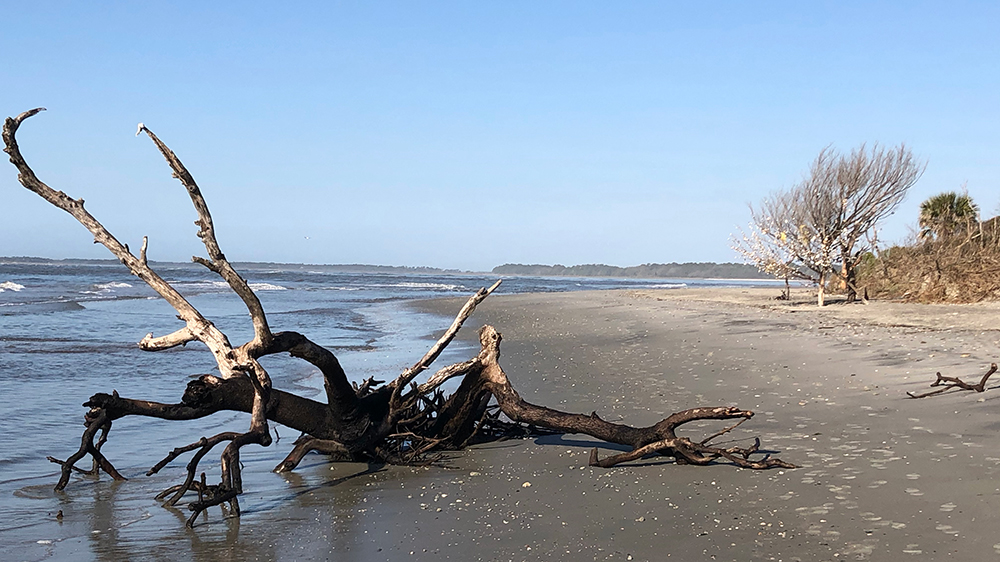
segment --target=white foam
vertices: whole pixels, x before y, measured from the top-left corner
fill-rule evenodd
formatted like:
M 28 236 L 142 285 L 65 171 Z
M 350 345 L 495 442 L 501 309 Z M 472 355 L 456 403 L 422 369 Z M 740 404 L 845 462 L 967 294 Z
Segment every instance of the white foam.
M 10 281 L 0 283 L 0 293 L 8 290 L 18 292 L 25 288 L 24 286 Z
M 199 289 L 203 290 L 214 289 L 224 289 L 229 288 L 228 282 L 220 281 L 195 281 L 191 282 L 176 282 L 170 283 L 175 286 L 186 289 Z
M 391 287 L 406 288 L 429 289 L 458 290 L 464 289 L 459 285 L 435 283 L 417 282 L 402 282 L 400 283 L 371 285 L 375 287 Z
M 95 286 L 96 288 L 102 290 L 110 290 L 118 288 L 131 288 L 132 286 L 131 284 L 122 282 L 109 282 L 111 283 L 97 284 Z
M 272 291 L 287 290 L 287 288 L 282 286 L 263 282 L 258 283 L 250 283 L 248 284 L 250 288 L 256 291 Z
M 659 284 L 649 285 L 648 288 L 676 289 L 683 288 L 689 286 L 685 283 L 668 283 L 664 284 Z
M 110 283 L 93 284 L 94 290 L 85 291 L 81 291 L 81 294 L 103 295 L 114 292 L 115 289 L 122 288 L 131 288 L 132 284 L 121 282 L 108 282 Z

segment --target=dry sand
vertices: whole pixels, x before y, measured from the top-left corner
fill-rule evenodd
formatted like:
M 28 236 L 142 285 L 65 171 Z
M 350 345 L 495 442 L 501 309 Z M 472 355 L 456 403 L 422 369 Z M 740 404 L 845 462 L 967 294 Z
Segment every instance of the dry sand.
M 622 419 L 631 424 L 651 424 L 677 410 L 698 406 L 735 404 L 758 413 L 734 433 L 733 439 L 761 438 L 764 448 L 803 467 L 795 470 L 749 471 L 722 465 L 707 467 L 678 466 L 665 459 L 651 459 L 606 470 L 585 465 L 592 440 L 581 435 L 496 444 L 459 454 L 452 463 L 461 468 L 449 479 L 428 471 L 423 497 L 411 499 L 412 491 L 382 491 L 395 526 L 413 523 L 420 529 L 384 553 L 390 559 L 413 550 L 423 559 L 514 560 L 551 559 L 596 560 L 984 560 L 1000 556 L 1000 536 L 993 531 L 1000 519 L 1000 417 L 996 412 L 1000 391 L 961 392 L 919 400 L 906 399 L 905 392 L 925 389 L 936 372 L 977 379 L 997 356 L 996 305 L 936 306 L 879 303 L 829 306 L 819 311 L 805 291 L 792 303 L 770 300 L 778 291 L 714 289 L 500 296 L 484 303 L 474 318 L 497 326 L 505 336 L 501 363 L 525 399 L 575 412 L 597 411 L 606 419 Z M 425 305 L 443 313 L 455 308 L 456 301 L 438 301 Z

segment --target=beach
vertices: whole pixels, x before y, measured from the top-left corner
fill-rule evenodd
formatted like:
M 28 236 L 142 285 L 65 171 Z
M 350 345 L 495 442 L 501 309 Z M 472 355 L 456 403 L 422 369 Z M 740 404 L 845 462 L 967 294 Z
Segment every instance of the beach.
M 129 482 L 75 478 L 64 496 L 51 493 L 55 473 L 37 475 L 14 493 L 36 503 L 35 514 L 50 521 L 7 533 L 23 559 L 320 560 L 900 560 L 984 560 L 1000 555 L 1000 539 L 988 531 L 1000 520 L 1000 439 L 997 435 L 999 391 L 951 393 L 920 400 L 908 399 L 904 393 L 926 391 L 936 372 L 976 382 L 995 356 L 1000 334 L 990 322 L 998 310 L 995 304 L 926 306 L 894 303 L 834 304 L 818 310 L 808 290 L 794 289 L 792 301 L 774 301 L 781 289 L 715 288 L 707 289 L 643 289 L 495 295 L 486 300 L 467 323 L 447 362 L 472 354 L 476 328 L 487 322 L 504 334 L 500 362 L 515 388 L 529 402 L 635 425 L 650 425 L 677 411 L 693 407 L 734 405 L 755 411 L 755 417 L 713 443 L 748 445 L 759 436 L 762 450 L 802 468 L 752 471 L 721 463 L 705 467 L 676 465 L 670 457 L 652 457 L 608 469 L 587 466 L 592 447 L 603 457 L 622 450 L 580 434 L 483 444 L 450 454 L 436 467 L 407 467 L 328 462 L 322 455 L 309 455 L 294 473 L 278 475 L 268 471 L 287 451 L 292 437 L 281 427 L 282 440 L 266 449 L 245 450 L 243 518 L 224 520 L 214 508 L 191 530 L 183 528 L 186 510 L 162 509 L 151 496 L 178 479 L 182 464 L 150 479 L 140 475 L 163 451 L 159 443 L 141 459 L 110 449 Z M 465 298 L 457 297 L 410 302 L 414 314 L 443 328 Z M 688 425 L 683 433 L 699 441 L 725 424 Z M 58 506 L 66 516 L 57 525 L 50 512 Z M 151 426 L 161 432 L 182 425 L 161 423 Z M 188 433 L 207 431 L 186 424 Z M 57 412 L 61 420 L 76 412 Z
M 937 371 L 977 382 L 995 356 L 1000 335 L 989 320 L 998 312 L 995 304 L 930 306 L 893 303 L 810 305 L 811 292 L 799 289 L 791 302 L 773 300 L 775 289 L 624 291 L 506 296 L 485 302 L 474 318 L 495 325 L 504 335 L 501 363 L 525 400 L 577 412 L 596 411 L 606 419 L 649 425 L 676 411 L 697 406 L 736 405 L 757 412 L 753 419 L 722 439 L 761 439 L 763 449 L 802 467 L 794 470 L 750 471 L 721 464 L 709 467 L 679 466 L 658 457 L 605 470 L 586 466 L 592 440 L 577 435 L 487 446 L 463 453 L 456 462 L 483 475 L 438 487 L 449 497 L 428 503 L 433 511 L 411 514 L 425 532 L 415 536 L 417 553 L 426 548 L 463 558 L 449 543 L 458 542 L 478 560 L 582 559 L 611 560 L 896 560 L 905 558 L 979 560 L 1000 556 L 1000 539 L 988 531 L 997 523 L 1000 494 L 996 401 L 1000 392 L 958 392 L 914 401 L 904 393 L 925 391 Z M 438 300 L 428 305 L 443 312 L 457 303 Z M 451 497 L 474 503 L 457 508 Z

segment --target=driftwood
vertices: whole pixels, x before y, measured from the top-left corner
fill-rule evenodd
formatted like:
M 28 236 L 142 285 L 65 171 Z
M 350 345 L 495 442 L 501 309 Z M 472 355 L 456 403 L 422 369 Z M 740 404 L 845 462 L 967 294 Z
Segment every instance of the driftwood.
M 432 462 L 440 451 L 460 449 L 471 443 L 546 432 L 586 434 L 608 442 L 631 447 L 633 451 L 600 459 L 594 449 L 590 465 L 605 467 L 655 454 L 673 456 L 679 464 L 705 465 L 722 458 L 737 466 L 751 469 L 794 468 L 792 464 L 768 456 L 752 461 L 760 441 L 748 448 L 717 448 L 708 443 L 752 417 L 754 412 L 733 407 L 695 408 L 676 413 L 649 428 L 606 422 L 598 416 L 567 413 L 523 401 L 498 363 L 502 335 L 490 325 L 481 328 L 479 355 L 467 361 L 443 367 L 419 384 L 414 381 L 437 359 L 481 301 L 497 289 L 501 281 L 480 290 L 468 300 L 445 333 L 420 360 L 387 384 L 371 379 L 352 385 L 333 352 L 294 331 L 272 332 L 262 305 L 245 280 L 234 270 L 217 243 L 211 214 L 196 182 L 175 154 L 141 123 L 137 134 L 145 132 L 164 156 L 173 173 L 188 192 L 197 213 L 196 223 L 208 257 L 192 259 L 220 276 L 244 302 L 255 330 L 252 340 L 235 347 L 220 330 L 147 264 L 148 239 L 144 238 L 139 255 L 135 255 L 84 208 L 84 199 L 74 199 L 40 181 L 21 155 L 14 135 L 23 121 L 43 110 L 39 108 L 5 120 L 2 139 L 22 185 L 73 216 L 128 268 L 173 306 L 184 326 L 169 335 L 146 334 L 138 344 L 142 351 L 155 352 L 197 341 L 205 345 L 214 357 L 220 375 L 204 375 L 188 383 L 179 403 L 166 404 L 102 393 L 90 397 L 80 449 L 65 461 L 49 458 L 63 467 L 56 491 L 65 489 L 79 460 L 90 454 L 94 462 L 91 474 L 101 470 L 119 480 L 123 478 L 101 451 L 114 421 L 128 415 L 174 420 L 199 419 L 221 411 L 241 411 L 251 415 L 246 432 L 223 432 L 175 449 L 147 472 L 151 475 L 191 451 L 185 481 L 159 494 L 168 506 L 177 504 L 189 490 L 198 494 L 198 500 L 189 503 L 191 526 L 199 513 L 214 505 L 228 504 L 230 512 L 238 516 L 242 488 L 240 452 L 245 445 L 271 445 L 270 421 L 301 431 L 302 435 L 275 471 L 291 471 L 311 451 L 327 454 L 332 461 L 370 461 L 407 464 Z M 257 360 L 262 356 L 287 352 L 314 365 L 325 376 L 326 404 L 273 388 L 268 373 Z M 675 434 L 679 426 L 697 420 L 739 420 L 734 424 L 698 443 Z M 222 443 L 221 480 L 216 486 L 207 484 L 204 472 L 198 477 L 199 461 Z M 444 397 L 440 385 L 452 378 L 462 378 L 456 392 Z
M 997 371 L 998 367 L 996 363 L 992 363 L 988 371 L 983 375 L 978 383 L 974 384 L 967 383 L 955 377 L 948 377 L 944 376 L 939 372 L 936 373 L 936 380 L 929 385 L 932 387 L 943 387 L 936 390 L 921 394 L 915 394 L 911 392 L 905 392 L 909 397 L 915 399 L 928 397 L 941 394 L 953 389 L 968 391 L 973 391 L 980 393 L 986 390 L 985 386 L 989 378 Z

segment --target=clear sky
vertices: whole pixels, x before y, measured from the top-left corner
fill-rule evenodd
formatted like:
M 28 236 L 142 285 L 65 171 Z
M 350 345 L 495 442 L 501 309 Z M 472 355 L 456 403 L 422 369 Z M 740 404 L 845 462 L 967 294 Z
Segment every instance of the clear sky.
M 884 240 L 902 240 L 916 220 L 920 200 L 964 185 L 989 217 L 1000 205 L 1000 4 L 951 2 L 592 2 L 341 3 L 217 2 L 2 2 L 0 106 L 6 116 L 40 105 L 50 109 L 21 126 L 21 150 L 43 181 L 78 198 L 115 234 L 135 248 L 149 234 L 151 259 L 182 260 L 201 252 L 190 203 L 150 141 L 133 135 L 141 120 L 175 151 L 198 180 L 212 209 L 224 251 L 232 260 L 417 265 L 484 270 L 505 262 L 631 265 L 650 262 L 735 261 L 727 238 L 749 218 L 746 204 L 799 181 L 818 152 L 829 144 L 845 152 L 862 143 L 905 144 L 928 163 L 927 171 L 881 234 Z M 0 256 L 109 257 L 72 219 L 19 186 L 12 165 L 0 164 Z

